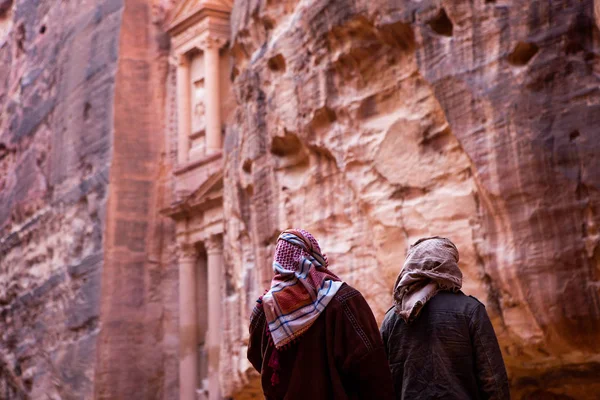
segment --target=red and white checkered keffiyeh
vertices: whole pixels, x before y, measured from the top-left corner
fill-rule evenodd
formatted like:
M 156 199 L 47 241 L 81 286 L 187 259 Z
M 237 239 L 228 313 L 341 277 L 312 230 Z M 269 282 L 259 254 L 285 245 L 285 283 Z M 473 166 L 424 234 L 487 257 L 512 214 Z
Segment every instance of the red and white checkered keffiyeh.
M 301 229 L 292 229 L 282 232 L 278 239 L 273 265 L 275 275 L 272 281 L 270 290 L 263 296 L 262 300 L 269 331 L 276 348 L 281 348 L 303 334 L 316 320 L 343 284 L 341 280 L 327 268 L 327 258 L 322 254 L 318 243 L 314 237 L 306 231 Z

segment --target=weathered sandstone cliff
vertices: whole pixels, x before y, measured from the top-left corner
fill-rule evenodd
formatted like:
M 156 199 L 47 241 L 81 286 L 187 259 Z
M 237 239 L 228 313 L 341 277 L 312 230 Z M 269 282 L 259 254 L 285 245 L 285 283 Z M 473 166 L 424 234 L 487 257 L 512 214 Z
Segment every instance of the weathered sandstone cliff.
M 170 201 L 166 197 L 170 160 L 164 135 L 168 39 L 160 27 L 164 12 L 147 1 L 127 0 L 85 1 L 1 0 L 0 5 L 0 399 L 177 398 L 177 387 L 176 268 L 164 268 L 167 263 L 174 265 L 170 222 L 157 211 Z
M 103 238 L 112 137 L 112 108 L 122 2 L 105 1 L 81 7 L 75 4 L 46 1 L 2 1 L 0 7 L 0 374 L 1 398 L 21 398 L 28 395 L 34 398 L 75 398 L 92 392 L 99 317 Z
M 599 193 L 600 107 L 600 37 L 593 1 L 377 1 L 259 1 L 237 1 L 232 16 L 233 85 L 238 105 L 227 131 L 225 179 L 226 255 L 229 280 L 223 368 L 232 393 L 248 378 L 243 372 L 247 314 L 255 298 L 268 286 L 274 240 L 281 229 L 300 225 L 316 235 L 328 255 L 333 269 L 365 294 L 379 319 L 390 305 L 390 290 L 409 244 L 422 236 L 436 234 L 450 237 L 459 246 L 465 279 L 464 290 L 484 302 L 497 330 L 516 398 L 595 398 L 600 391 L 600 300 Z
M 231 77 L 236 106 L 226 124 L 224 194 L 225 264 L 220 376 L 224 394 L 242 398 L 259 396 L 256 377 L 246 360 L 247 318 L 256 298 L 269 286 L 274 240 L 282 229 L 299 225 L 316 234 L 336 273 L 363 292 L 380 320 L 391 303 L 391 288 L 410 243 L 427 234 L 447 235 L 460 247 L 465 290 L 485 303 L 499 337 L 516 399 L 595 399 L 600 390 L 600 250 L 599 245 L 600 155 L 600 2 L 591 0 L 521 1 L 495 0 L 452 1 L 366 0 L 238 0 L 232 12 Z M 171 204 L 172 171 L 177 155 L 175 72 L 168 62 L 169 40 L 164 31 L 165 15 L 178 1 L 117 0 L 93 1 L 0 0 L 0 398 L 178 398 L 178 289 L 173 223 L 158 212 Z

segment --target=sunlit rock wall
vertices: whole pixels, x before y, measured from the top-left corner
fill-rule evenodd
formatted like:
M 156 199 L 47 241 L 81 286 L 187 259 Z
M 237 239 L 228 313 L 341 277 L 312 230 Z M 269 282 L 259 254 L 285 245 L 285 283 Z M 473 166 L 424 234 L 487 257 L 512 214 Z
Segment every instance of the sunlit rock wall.
M 364 293 L 379 320 L 391 304 L 391 290 L 408 245 L 424 235 L 442 235 L 451 238 L 460 250 L 465 292 L 484 301 L 498 334 L 516 398 L 594 398 L 600 390 L 600 297 L 599 235 L 600 143 L 600 38 L 592 1 L 381 1 L 256 1 L 237 1 L 232 16 L 233 86 L 238 105 L 226 134 L 225 190 L 227 291 L 222 370 L 226 394 L 238 391 L 249 379 L 244 343 L 247 339 L 247 318 L 255 298 L 268 287 L 275 239 L 282 229 L 300 226 L 315 234 L 328 256 L 332 270 Z

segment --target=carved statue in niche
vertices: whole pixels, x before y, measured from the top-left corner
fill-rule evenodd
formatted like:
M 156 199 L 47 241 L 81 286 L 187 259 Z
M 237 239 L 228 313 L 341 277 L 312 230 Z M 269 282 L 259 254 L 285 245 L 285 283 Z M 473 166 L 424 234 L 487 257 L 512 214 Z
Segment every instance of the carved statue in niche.
M 192 134 L 195 136 L 199 135 L 205 132 L 206 127 L 205 116 L 205 96 L 204 81 L 205 80 L 201 79 L 194 82 L 193 87 L 193 98 L 192 129 Z

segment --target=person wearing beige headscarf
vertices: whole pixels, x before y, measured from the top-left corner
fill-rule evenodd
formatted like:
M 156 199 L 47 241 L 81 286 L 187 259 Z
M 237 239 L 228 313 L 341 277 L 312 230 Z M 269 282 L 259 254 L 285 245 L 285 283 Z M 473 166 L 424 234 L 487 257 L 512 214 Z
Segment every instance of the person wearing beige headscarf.
M 388 310 L 381 328 L 381 332 L 394 382 L 396 399 L 510 399 L 508 380 L 502 356 L 494 330 L 483 304 L 471 296 L 467 296 L 460 290 L 462 286 L 462 273 L 458 265 L 459 259 L 458 249 L 449 239 L 435 236 L 418 240 L 409 250 L 406 259 L 394 286 L 393 295 L 394 306 Z

